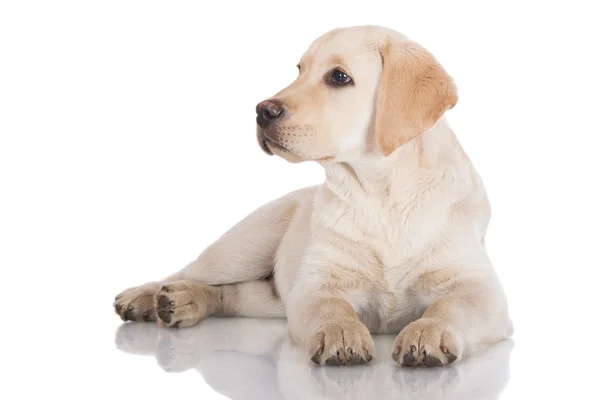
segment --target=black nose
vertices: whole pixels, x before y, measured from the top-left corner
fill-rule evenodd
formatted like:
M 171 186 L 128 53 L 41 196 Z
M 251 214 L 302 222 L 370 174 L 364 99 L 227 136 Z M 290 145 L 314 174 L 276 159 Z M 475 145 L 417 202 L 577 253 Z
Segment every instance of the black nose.
M 280 102 L 275 100 L 265 100 L 260 103 L 256 106 L 257 122 L 259 126 L 264 127 L 283 117 L 284 113 L 284 110 Z

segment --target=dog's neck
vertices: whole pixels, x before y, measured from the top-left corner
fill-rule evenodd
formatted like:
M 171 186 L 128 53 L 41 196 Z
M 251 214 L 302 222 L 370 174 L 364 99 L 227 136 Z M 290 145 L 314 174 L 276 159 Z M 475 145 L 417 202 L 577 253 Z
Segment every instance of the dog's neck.
M 332 163 L 324 166 L 326 174 L 326 184 L 336 195 L 350 199 L 357 193 L 363 193 L 369 197 L 376 197 L 384 199 L 392 199 L 409 187 L 417 184 L 429 175 L 440 173 L 440 166 L 457 162 L 456 151 L 460 146 L 446 119 L 442 117 L 432 128 L 396 149 L 393 153 L 386 157 L 380 154 L 364 154 L 352 161 Z

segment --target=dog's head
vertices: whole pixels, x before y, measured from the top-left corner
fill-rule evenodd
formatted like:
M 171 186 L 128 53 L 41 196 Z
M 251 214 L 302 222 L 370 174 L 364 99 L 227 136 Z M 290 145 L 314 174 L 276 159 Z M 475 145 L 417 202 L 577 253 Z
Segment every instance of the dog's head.
M 311 160 L 323 162 L 350 161 L 366 153 L 378 153 L 387 156 L 398 147 L 432 127 L 445 112 L 457 103 L 456 89 L 452 79 L 429 52 L 403 35 L 389 29 L 372 26 L 364 26 L 334 30 L 320 37 L 311 45 L 298 64 L 299 76 L 294 82 L 271 98 L 257 105 L 257 137 L 262 149 L 269 154 L 276 154 L 292 162 Z

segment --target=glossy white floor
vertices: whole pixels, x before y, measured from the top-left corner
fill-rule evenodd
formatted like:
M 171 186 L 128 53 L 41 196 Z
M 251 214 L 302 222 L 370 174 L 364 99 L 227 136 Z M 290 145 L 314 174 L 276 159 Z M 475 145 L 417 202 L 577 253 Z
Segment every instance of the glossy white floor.
M 565 395 L 571 398 L 593 396 L 594 356 L 586 355 L 586 349 L 575 342 L 562 347 L 560 325 L 543 336 L 536 336 L 535 329 L 528 335 L 501 343 L 480 354 L 448 367 L 411 369 L 396 367 L 389 356 L 393 335 L 375 335 L 376 357 L 371 365 L 348 367 L 318 367 L 309 362 L 307 356 L 289 340 L 285 320 L 208 318 L 192 329 L 160 329 L 152 323 L 124 323 L 117 326 L 114 333 L 114 348 L 106 343 L 112 341 L 112 335 L 103 338 L 101 360 L 110 360 L 104 381 L 114 389 L 109 391 L 122 398 L 128 390 L 133 394 L 157 398 L 163 395 L 181 397 L 248 399 L 401 399 L 409 398 L 436 399 L 500 399 L 552 398 L 557 395 Z M 570 334 L 578 338 L 578 332 L 568 329 Z
M 571 348 L 561 348 L 559 336 L 551 340 L 547 337 L 516 339 L 503 342 L 476 356 L 447 367 L 410 369 L 396 367 L 389 356 L 393 335 L 375 335 L 376 357 L 371 365 L 347 367 L 318 367 L 309 362 L 304 352 L 291 343 L 284 320 L 209 318 L 192 328 L 176 330 L 159 328 L 151 323 L 125 323 L 117 326 L 114 333 L 114 348 L 103 343 L 102 359 L 111 361 L 103 381 L 119 391 L 109 390 L 118 397 L 125 397 L 126 391 L 144 398 L 173 397 L 251 399 L 428 399 L 503 399 L 552 398 L 557 395 L 593 397 L 593 357 L 587 356 L 584 348 L 573 343 Z
M 347 367 L 318 367 L 309 362 L 304 352 L 292 344 L 287 333 L 285 321 L 279 320 L 236 319 L 208 319 L 194 328 L 177 330 L 160 329 L 151 324 L 124 324 L 117 329 L 115 336 L 116 348 L 127 355 L 120 364 L 137 365 L 140 360 L 153 368 L 145 377 L 136 376 L 144 382 L 162 382 L 167 385 L 177 385 L 180 379 L 172 373 L 194 374 L 199 388 L 205 385 L 201 391 L 219 393 L 231 399 L 390 399 L 418 398 L 433 399 L 443 398 L 454 399 L 497 398 L 505 390 L 510 378 L 510 362 L 514 345 L 513 341 L 503 342 L 477 357 L 447 368 L 409 369 L 396 367 L 389 356 L 393 338 L 391 335 L 375 335 L 377 357 L 371 365 Z M 178 393 L 190 393 L 188 388 L 179 387 Z

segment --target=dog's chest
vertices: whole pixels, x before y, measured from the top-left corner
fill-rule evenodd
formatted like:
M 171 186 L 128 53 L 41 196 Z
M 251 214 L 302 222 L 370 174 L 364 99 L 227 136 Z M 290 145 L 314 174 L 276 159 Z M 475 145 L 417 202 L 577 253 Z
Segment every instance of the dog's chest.
M 422 301 L 412 288 L 415 280 L 418 260 L 408 257 L 393 254 L 388 256 L 387 260 L 392 262 L 386 263 L 386 256 L 381 258 L 381 264 L 370 267 L 378 270 L 377 277 L 373 282 L 368 298 L 369 305 L 364 320 L 373 320 L 372 328 L 382 332 L 394 331 L 396 326 L 403 326 L 420 316 L 424 310 Z
M 410 289 L 417 275 L 419 267 L 422 263 L 428 239 L 416 227 L 421 225 L 422 229 L 426 229 L 417 215 L 407 215 L 400 211 L 392 210 L 387 214 L 378 214 L 383 221 L 379 221 L 371 216 L 361 222 L 354 221 L 354 230 L 364 233 L 360 240 L 374 257 L 356 268 L 363 268 L 364 275 L 370 280 L 367 285 L 369 289 L 360 314 L 361 319 L 373 332 L 395 332 L 421 315 L 425 308 L 422 300 Z
M 372 332 L 397 332 L 405 325 L 419 317 L 425 309 L 420 298 L 411 290 L 411 284 L 412 278 L 411 273 L 403 268 L 389 268 L 381 266 L 382 270 L 379 277 L 370 282 L 368 293 L 363 297 L 362 305 L 358 307 L 360 319 L 367 325 Z
M 328 213 L 319 220 L 327 224 L 327 229 L 347 239 L 361 250 L 352 251 L 353 260 L 350 269 L 355 269 L 361 273 L 348 275 L 365 281 L 358 286 L 366 289 L 357 292 L 352 289 L 348 293 L 359 312 L 361 320 L 374 332 L 393 332 L 420 316 L 427 305 L 410 289 L 425 258 L 435 244 L 447 220 L 446 210 L 427 203 L 422 198 L 385 204 L 374 200 L 362 199 L 349 206 L 346 202 L 339 202 L 333 207 L 328 207 Z

